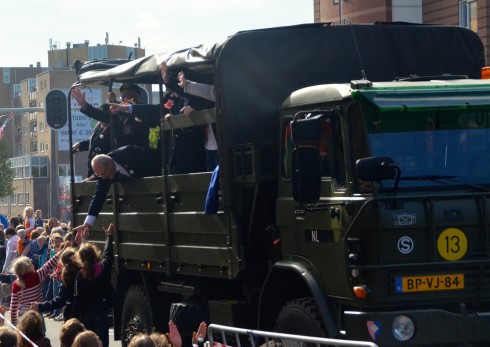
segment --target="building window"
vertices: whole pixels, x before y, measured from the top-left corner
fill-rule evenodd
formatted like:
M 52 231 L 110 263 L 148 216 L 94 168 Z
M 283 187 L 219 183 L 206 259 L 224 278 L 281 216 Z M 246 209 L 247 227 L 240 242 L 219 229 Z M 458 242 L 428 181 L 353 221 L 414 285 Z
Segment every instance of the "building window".
M 25 193 L 25 205 L 30 205 L 30 197 L 29 193 Z
M 15 168 L 15 178 L 23 178 L 24 176 L 24 172 L 22 167 L 20 168 Z
M 20 205 L 24 205 L 24 193 L 18 193 L 17 196 L 17 204 Z
M 68 164 L 59 164 L 58 167 L 58 175 L 61 176 L 70 176 L 70 165 Z
M 466 28 L 470 29 L 476 33 L 478 28 L 477 23 L 477 1 L 473 0 L 463 0 L 459 2 L 459 25 Z
M 11 166 L 14 170 L 15 174 L 15 179 L 34 177 L 48 177 L 48 156 L 24 156 L 10 159 Z
M 40 147 L 39 145 L 40 152 L 44 152 L 44 143 L 42 142 L 39 143 Z
M 3 83 L 6 84 L 10 84 L 10 68 L 3 68 Z
M 29 134 L 29 130 L 28 126 L 24 126 L 23 129 L 23 134 L 24 136 L 28 136 Z
M 12 205 L 16 205 L 16 195 L 14 194 L 10 196 L 11 203 Z

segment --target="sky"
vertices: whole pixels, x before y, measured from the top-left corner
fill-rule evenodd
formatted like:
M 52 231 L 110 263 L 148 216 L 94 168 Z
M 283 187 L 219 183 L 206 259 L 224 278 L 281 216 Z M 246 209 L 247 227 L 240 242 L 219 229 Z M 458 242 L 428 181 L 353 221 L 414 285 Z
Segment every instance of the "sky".
M 201 44 L 218 42 L 239 31 L 297 24 L 312 23 L 314 17 L 313 0 L 128 0 L 115 1 L 111 0 L 2 0 L 0 18 L 2 24 L 0 67 L 25 67 L 40 62 L 43 67 L 47 66 L 50 42 L 64 48 L 67 42 L 82 43 L 86 40 L 90 40 L 90 45 L 104 44 L 107 32 L 110 44 L 133 46 L 140 38 L 142 48 L 146 49 L 146 55 L 168 52 Z

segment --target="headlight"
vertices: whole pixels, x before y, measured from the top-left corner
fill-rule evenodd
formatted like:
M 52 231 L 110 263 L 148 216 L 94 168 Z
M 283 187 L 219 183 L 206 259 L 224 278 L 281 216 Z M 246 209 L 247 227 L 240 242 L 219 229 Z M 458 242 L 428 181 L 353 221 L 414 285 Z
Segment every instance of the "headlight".
M 407 341 L 412 338 L 415 332 L 415 325 L 410 317 L 403 315 L 401 315 L 396 317 L 393 321 L 392 328 L 392 332 L 395 338 L 400 341 Z

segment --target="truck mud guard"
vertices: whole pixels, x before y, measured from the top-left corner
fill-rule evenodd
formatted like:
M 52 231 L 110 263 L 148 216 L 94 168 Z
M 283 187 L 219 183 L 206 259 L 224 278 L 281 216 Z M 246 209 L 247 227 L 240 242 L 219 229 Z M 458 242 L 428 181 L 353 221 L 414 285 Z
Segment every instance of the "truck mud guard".
M 305 284 L 315 301 L 329 336 L 338 336 L 339 332 L 333 319 L 334 315 L 313 273 L 312 267 L 297 261 L 282 260 L 276 262 L 271 269 L 265 281 L 259 303 L 259 327 L 263 326 L 261 320 L 265 311 L 271 312 L 275 310 L 269 310 L 265 307 L 270 307 L 271 303 L 268 299 L 273 295 L 278 295 L 276 290 L 286 284 L 280 280 L 282 276 L 287 277 L 286 273 L 291 274 L 299 279 Z

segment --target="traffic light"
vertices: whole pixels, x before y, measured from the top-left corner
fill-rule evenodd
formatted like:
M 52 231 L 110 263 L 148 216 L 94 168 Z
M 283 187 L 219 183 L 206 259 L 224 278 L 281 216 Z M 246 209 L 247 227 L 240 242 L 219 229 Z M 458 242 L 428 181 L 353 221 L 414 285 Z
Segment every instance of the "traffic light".
M 64 92 L 60 90 L 50 90 L 46 96 L 45 102 L 45 106 L 46 118 L 48 125 L 53 129 L 59 129 L 65 126 L 68 120 L 67 111 L 67 98 Z

